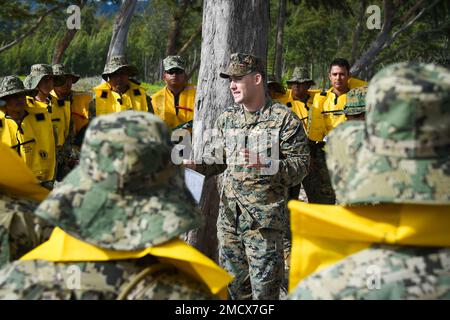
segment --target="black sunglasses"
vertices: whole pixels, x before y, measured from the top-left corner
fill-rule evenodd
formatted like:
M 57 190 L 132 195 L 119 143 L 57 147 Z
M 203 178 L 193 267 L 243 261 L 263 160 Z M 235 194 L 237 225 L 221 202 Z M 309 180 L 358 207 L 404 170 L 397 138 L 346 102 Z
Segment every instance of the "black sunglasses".
M 167 74 L 173 75 L 171 74 L 175 74 L 179 75 L 184 73 L 184 70 L 180 69 L 172 69 L 165 71 Z

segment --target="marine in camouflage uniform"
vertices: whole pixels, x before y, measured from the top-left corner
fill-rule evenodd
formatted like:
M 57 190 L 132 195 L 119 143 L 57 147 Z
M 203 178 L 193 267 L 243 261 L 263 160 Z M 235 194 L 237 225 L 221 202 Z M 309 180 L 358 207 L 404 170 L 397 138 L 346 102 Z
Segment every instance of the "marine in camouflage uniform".
M 197 165 L 195 169 L 209 176 L 225 171 L 217 225 L 219 244 L 219 259 L 222 266 L 236 278 L 229 286 L 230 298 L 235 299 L 278 299 L 282 282 L 284 265 L 283 254 L 283 234 L 287 224 L 286 204 L 287 200 L 286 188 L 298 184 L 306 174 L 309 160 L 304 130 L 298 117 L 285 106 L 266 97 L 264 106 L 254 112 L 247 111 L 243 104 L 237 103 L 225 110 L 218 118 L 215 125 L 217 132 L 212 143 L 208 145 L 205 154 L 213 154 L 217 150 L 215 162 L 204 159 L 209 165 Z M 252 142 L 254 137 L 260 138 L 265 132 L 273 130 L 278 135 L 275 141 L 262 146 L 258 151 L 262 153 L 279 149 L 279 158 L 272 154 L 270 165 L 276 165 L 279 169 L 269 174 L 258 168 L 245 165 L 240 159 L 240 153 L 246 149 L 256 153 L 256 147 Z M 240 79 L 244 81 L 246 76 L 258 77 L 265 74 L 261 60 L 251 55 L 240 53 L 231 54 L 229 66 L 226 72 L 219 75 L 230 79 L 231 85 Z M 260 93 L 264 96 L 264 88 L 259 87 Z
M 165 266 L 153 255 L 146 255 L 140 258 L 114 260 L 110 255 L 127 254 L 164 244 L 198 225 L 199 217 L 193 198 L 185 186 L 181 170 L 170 162 L 171 148 L 169 130 L 159 118 L 148 113 L 132 111 L 126 111 L 95 118 L 87 130 L 80 157 L 80 164 L 58 185 L 36 211 L 37 215 L 58 227 L 47 242 L 0 272 L 0 299 L 115 299 L 119 297 L 129 299 L 210 299 L 215 297 L 205 285 L 179 269 Z M 45 255 L 44 247 L 53 242 L 66 250 L 48 250 L 46 259 L 37 259 L 33 257 Z M 77 256 L 84 245 L 91 248 L 90 258 L 83 260 L 84 255 Z M 74 269 L 79 271 L 78 283 L 69 280 L 74 276 Z M 65 242 L 69 241 L 79 241 L 73 250 Z
M 436 218 L 447 219 L 450 214 L 450 107 L 450 70 L 431 64 L 409 63 L 398 63 L 381 70 L 370 82 L 366 97 L 367 111 L 365 123 L 347 122 L 336 128 L 330 136 L 330 145 L 339 138 L 359 147 L 338 149 L 334 147 L 327 152 L 333 175 L 340 175 L 342 180 L 336 187 L 345 186 L 341 193 L 341 202 L 350 205 L 373 204 L 366 207 L 366 211 L 380 208 L 379 217 L 382 213 L 389 203 L 396 211 L 389 211 L 395 221 L 394 225 L 409 226 L 391 235 L 388 231 L 378 243 L 374 243 L 368 248 L 353 254 L 331 266 L 311 275 L 301 282 L 291 295 L 290 299 L 450 299 L 450 259 L 449 224 Z M 374 267 L 380 270 L 378 288 L 368 287 L 366 280 L 368 269 Z M 391 237 L 403 237 L 404 244 L 389 245 Z M 340 162 L 341 154 L 350 152 L 346 161 Z M 406 219 L 408 213 L 411 218 L 414 210 L 417 221 Z M 416 237 L 422 226 L 426 226 L 421 235 Z M 374 217 L 373 227 L 378 228 L 377 221 Z

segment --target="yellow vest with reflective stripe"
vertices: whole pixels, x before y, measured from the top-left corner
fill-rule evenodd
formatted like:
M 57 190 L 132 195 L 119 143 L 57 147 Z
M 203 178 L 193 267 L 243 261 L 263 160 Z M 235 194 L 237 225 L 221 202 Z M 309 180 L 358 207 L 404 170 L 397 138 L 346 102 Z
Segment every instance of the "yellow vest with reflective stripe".
M 57 146 L 62 147 L 68 135 L 70 126 L 70 101 L 66 100 L 59 100 L 55 92 L 53 90 L 50 95 L 51 99 L 52 112 L 51 115 L 53 125 L 56 131 L 57 137 Z
M 179 95 L 178 106 L 175 106 L 175 101 L 173 93 L 167 88 L 167 86 L 157 92 L 151 96 L 154 113 L 157 115 L 172 129 L 193 120 L 194 112 L 196 88 L 194 85 L 188 84 Z
M 98 116 L 121 111 L 131 110 L 147 112 L 148 109 L 145 91 L 142 87 L 132 82 L 129 83 L 129 89 L 121 95 L 118 93 L 111 90 L 111 85 L 107 82 L 101 84 L 93 89 L 95 95 L 96 115 Z
M 92 100 L 92 95 L 82 92 L 77 92 L 73 91 L 72 94 L 71 115 L 73 120 L 73 128 L 76 134 L 80 129 L 84 127 L 88 124 L 89 120 L 89 104 Z
M 309 124 L 309 111 L 311 108 L 313 104 L 314 98 L 317 93 L 320 93 L 320 90 L 316 89 L 311 89 L 313 90 L 308 90 L 309 98 L 306 103 L 306 107 L 304 102 L 297 100 L 293 100 L 292 103 L 292 107 L 291 109 L 300 119 L 302 121 L 305 132 L 306 133 L 308 132 Z
M 287 204 L 291 214 L 292 250 L 289 280 L 289 291 L 293 290 L 299 282 L 309 275 L 324 269 L 355 253 L 368 248 L 373 244 L 383 244 L 426 247 L 450 247 L 450 205 L 442 205 L 386 204 L 381 205 L 349 206 L 310 204 L 292 200 Z
M 346 120 L 345 114 L 342 112 L 345 106 L 347 96 L 345 94 L 338 96 L 332 92 L 333 88 L 331 88 L 325 93 L 318 94 L 315 98 L 310 113 L 310 127 L 308 136 L 310 140 L 317 141 L 322 141 L 329 133 L 333 129 L 342 122 Z M 354 78 L 350 78 L 348 82 L 348 86 L 350 90 L 357 87 L 367 85 L 367 82 Z
M 55 168 L 56 164 L 55 147 L 55 143 L 52 124 L 50 114 L 41 108 L 32 108 L 26 107 L 27 114 L 24 118 L 19 126 L 16 121 L 8 117 L 5 117 L 5 130 L 8 130 L 8 133 L 3 132 L 1 138 L 1 142 L 13 148 L 26 164 L 37 178 L 39 181 L 50 181 L 54 179 Z

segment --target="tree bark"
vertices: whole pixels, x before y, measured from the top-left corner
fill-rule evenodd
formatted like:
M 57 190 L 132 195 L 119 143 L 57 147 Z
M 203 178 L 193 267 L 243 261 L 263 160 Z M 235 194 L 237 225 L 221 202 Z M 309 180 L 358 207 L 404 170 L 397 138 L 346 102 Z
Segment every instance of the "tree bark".
M 353 36 L 352 43 L 351 60 L 350 64 L 354 63 L 356 58 L 359 54 L 359 46 L 358 46 L 364 23 L 365 19 L 365 13 L 367 0 L 361 0 L 360 4 L 357 23 Z
M 225 108 L 233 104 L 228 81 L 219 77 L 219 72 L 225 70 L 232 52 L 244 52 L 253 54 L 265 59 L 267 55 L 269 20 L 269 1 L 264 0 L 231 1 L 227 0 L 205 0 L 203 6 L 203 26 L 202 33 L 201 62 L 198 80 L 194 120 L 193 141 L 194 159 L 202 159 L 204 142 L 207 137 L 206 130 L 214 127 L 215 121 Z M 219 203 L 220 177 L 209 178 L 205 183 L 201 204 L 202 214 L 206 224 L 190 234 L 187 239 L 189 243 L 197 248 L 212 259 L 217 260 L 217 242 L 216 225 Z
M 117 13 L 113 27 L 112 36 L 107 56 L 107 63 L 112 56 L 120 55 L 124 55 L 126 50 L 127 41 L 127 37 L 129 29 L 131 23 L 132 15 L 135 9 L 138 0 L 125 0 L 122 4 L 118 13 Z
M 276 42 L 274 62 L 274 74 L 277 81 L 281 82 L 282 74 L 282 66 L 283 46 L 284 32 L 286 13 L 286 8 L 287 0 L 279 0 L 279 12 L 277 22 L 277 29 Z

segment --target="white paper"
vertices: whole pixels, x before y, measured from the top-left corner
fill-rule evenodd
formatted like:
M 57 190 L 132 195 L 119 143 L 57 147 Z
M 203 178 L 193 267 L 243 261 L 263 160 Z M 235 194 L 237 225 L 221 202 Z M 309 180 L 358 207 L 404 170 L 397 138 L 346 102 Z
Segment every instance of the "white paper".
M 191 193 L 197 204 L 199 204 L 204 182 L 205 176 L 193 170 L 186 168 L 185 169 L 185 183 L 187 187 Z

